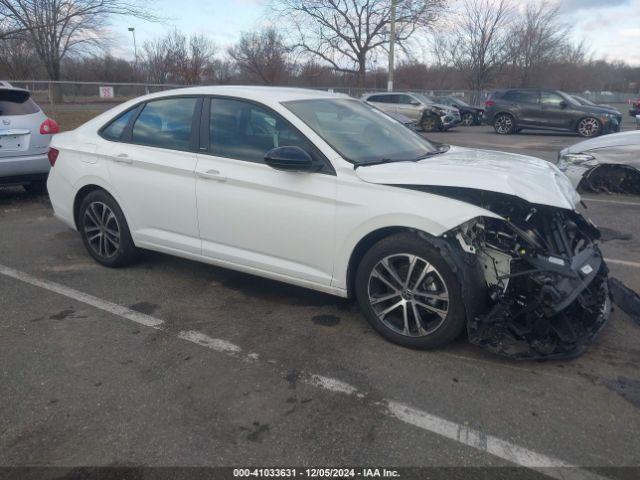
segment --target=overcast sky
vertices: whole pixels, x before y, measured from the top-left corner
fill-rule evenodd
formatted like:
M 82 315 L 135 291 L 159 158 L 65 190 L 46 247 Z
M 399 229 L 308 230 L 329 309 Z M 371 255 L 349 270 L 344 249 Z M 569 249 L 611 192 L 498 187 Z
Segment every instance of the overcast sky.
M 258 27 L 266 22 L 266 0 L 157 0 L 157 13 L 167 18 L 166 22 L 159 24 L 121 18 L 115 20 L 111 26 L 113 40 L 112 53 L 133 59 L 133 42 L 127 27 L 135 27 L 138 47 L 147 39 L 162 35 L 173 26 L 187 33 L 201 33 L 210 36 L 221 51 L 236 41 L 241 31 L 249 31 Z M 622 60 L 635 65 L 640 65 L 640 0 L 559 0 L 565 21 L 569 22 L 575 26 L 574 37 L 575 42 L 585 39 L 594 57 L 612 60 Z M 422 54 L 416 51 L 416 58 L 421 59 Z M 519 0 L 523 2 L 540 0 Z

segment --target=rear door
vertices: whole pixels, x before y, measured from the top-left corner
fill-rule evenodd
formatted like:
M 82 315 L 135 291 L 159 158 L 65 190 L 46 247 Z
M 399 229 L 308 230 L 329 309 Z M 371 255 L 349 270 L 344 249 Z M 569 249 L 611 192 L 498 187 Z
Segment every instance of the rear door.
M 517 117 L 518 125 L 523 126 L 536 126 L 540 123 L 541 109 L 539 102 L 539 92 L 534 90 L 511 90 L 504 93 L 500 101 L 504 105 L 506 105 L 507 109 Z
M 33 101 L 27 91 L 15 89 L 6 89 L 0 88 L 0 158 L 14 157 L 46 154 L 49 145 L 50 135 L 40 135 L 40 125 L 48 118 Z
M 124 114 L 101 131 L 101 136 L 109 141 L 100 142 L 97 153 L 99 157 L 107 159 L 109 175 L 137 244 L 152 246 L 170 252 L 179 251 L 200 254 L 201 250 L 197 221 L 195 190 L 195 168 L 197 160 L 197 130 L 195 122 L 201 111 L 202 98 L 195 96 L 184 96 L 152 100 Z

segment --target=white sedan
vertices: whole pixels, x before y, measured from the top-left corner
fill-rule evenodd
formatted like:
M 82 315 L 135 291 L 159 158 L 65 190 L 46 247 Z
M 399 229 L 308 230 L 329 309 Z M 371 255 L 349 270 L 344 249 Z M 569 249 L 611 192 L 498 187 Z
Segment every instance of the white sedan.
M 410 347 L 433 348 L 448 343 L 466 329 L 471 342 L 500 354 L 521 358 L 579 355 L 605 323 L 610 313 L 606 268 L 596 242 L 598 230 L 574 210 L 579 198 L 566 177 L 555 166 L 538 159 L 518 155 L 435 145 L 364 102 L 344 96 L 309 90 L 285 88 L 219 86 L 174 90 L 137 98 L 104 113 L 75 130 L 55 136 L 50 155 L 53 161 L 48 186 L 55 215 L 79 232 L 90 255 L 104 266 L 119 267 L 133 262 L 139 249 L 150 249 L 258 275 L 344 297 L 355 297 L 369 323 L 388 340 Z

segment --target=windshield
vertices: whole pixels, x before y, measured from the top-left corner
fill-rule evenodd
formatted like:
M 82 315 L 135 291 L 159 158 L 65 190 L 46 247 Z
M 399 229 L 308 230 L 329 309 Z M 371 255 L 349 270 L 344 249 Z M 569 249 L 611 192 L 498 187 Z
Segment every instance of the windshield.
M 0 89 L 0 116 L 5 116 L 24 115 L 36 113 L 39 111 L 38 106 L 31 100 L 29 92 L 21 90 L 4 89 Z
M 569 95 L 561 91 L 558 91 L 561 97 L 571 105 L 573 105 L 577 106 L 582 105 L 576 99 Z
M 351 99 L 315 99 L 284 102 L 283 105 L 298 117 L 342 156 L 346 160 L 357 165 L 383 161 L 400 161 L 415 160 L 440 151 L 433 144 L 380 111 L 360 101 Z
M 594 103 L 582 97 L 578 96 L 573 96 L 580 104 L 585 105 L 596 106 Z
M 468 107 L 470 107 L 470 105 L 463 100 L 459 98 L 455 97 L 444 97 L 447 98 L 451 103 L 455 103 L 461 106 Z

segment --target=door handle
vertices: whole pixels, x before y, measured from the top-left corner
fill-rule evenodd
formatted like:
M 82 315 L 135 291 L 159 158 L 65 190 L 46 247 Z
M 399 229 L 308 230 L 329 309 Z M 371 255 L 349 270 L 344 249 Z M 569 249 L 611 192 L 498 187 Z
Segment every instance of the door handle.
M 221 182 L 226 182 L 227 178 L 221 175 L 219 171 L 214 169 L 210 169 L 205 172 L 197 172 L 198 177 L 208 180 L 213 180 Z
M 129 158 L 127 154 L 126 153 L 122 153 L 117 155 L 114 159 L 115 162 L 119 163 L 132 164 L 133 160 Z

